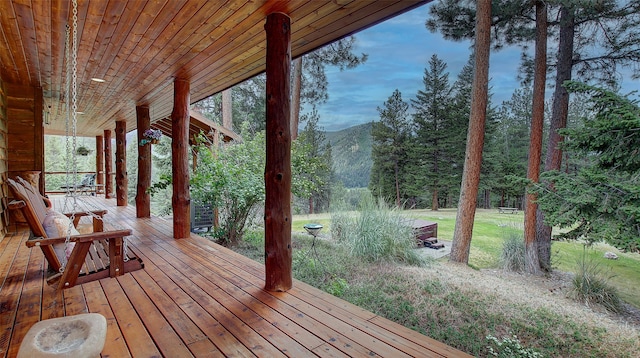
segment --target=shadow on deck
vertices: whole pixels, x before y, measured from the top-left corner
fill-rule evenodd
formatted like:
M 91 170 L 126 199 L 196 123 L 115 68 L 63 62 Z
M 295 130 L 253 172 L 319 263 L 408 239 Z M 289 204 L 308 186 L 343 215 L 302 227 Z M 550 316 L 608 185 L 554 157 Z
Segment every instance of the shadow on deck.
M 10 227 L 10 233 L 0 241 L 0 278 L 2 282 L 0 293 L 0 357 L 14 357 L 24 336 L 31 326 L 40 320 L 89 312 L 99 313 L 107 318 L 108 330 L 102 357 L 175 357 L 244 356 L 285 357 L 335 356 L 430 357 L 464 357 L 468 356 L 448 346 L 295 280 L 293 289 L 283 294 L 264 291 L 264 266 L 194 234 L 188 239 L 176 240 L 172 239 L 172 223 L 160 218 L 136 219 L 134 207 L 115 207 L 115 199 L 87 198 L 97 206 L 109 210 L 105 224 L 133 229 L 128 245 L 145 263 L 144 269 L 126 274 L 116 279 L 108 278 L 59 291 L 44 282 L 46 263 L 41 251 L 27 248 L 24 243 L 30 235 L 25 227 Z

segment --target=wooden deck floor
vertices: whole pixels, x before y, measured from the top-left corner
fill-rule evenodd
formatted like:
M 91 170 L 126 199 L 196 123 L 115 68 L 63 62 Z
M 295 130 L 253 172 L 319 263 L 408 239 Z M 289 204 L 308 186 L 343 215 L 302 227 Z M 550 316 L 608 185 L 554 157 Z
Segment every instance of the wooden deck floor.
M 298 281 L 294 281 L 294 288 L 286 293 L 272 293 L 264 290 L 264 266 L 196 235 L 184 240 L 172 240 L 172 223 L 161 218 L 135 219 L 135 208 L 115 207 L 115 200 L 93 199 L 109 211 L 106 221 L 117 226 L 133 229 L 128 245 L 144 262 L 145 268 L 114 279 L 109 278 L 84 284 L 60 292 L 45 283 L 43 275 L 47 265 L 40 250 L 27 248 L 23 242 L 29 238 L 25 227 L 13 230 L 0 243 L 0 357 L 14 357 L 26 332 L 36 322 L 45 319 L 90 312 L 100 313 L 108 319 L 108 333 L 102 357 L 213 357 L 217 356 L 304 357 L 318 356 L 353 357 L 373 356 L 392 357 L 459 357 L 468 355 Z

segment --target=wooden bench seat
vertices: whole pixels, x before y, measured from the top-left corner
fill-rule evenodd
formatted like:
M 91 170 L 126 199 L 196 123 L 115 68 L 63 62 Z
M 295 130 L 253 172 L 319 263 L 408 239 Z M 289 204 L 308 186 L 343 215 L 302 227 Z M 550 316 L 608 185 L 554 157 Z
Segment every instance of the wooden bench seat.
M 131 229 L 105 231 L 102 218 L 106 214 L 106 210 L 70 213 L 65 214 L 73 224 L 74 229 L 82 217 L 91 216 L 93 233 L 80 234 L 73 230 L 73 234 L 69 235 L 60 234 L 56 237 L 49 237 L 43 225 L 47 216 L 55 214 L 46 204 L 48 200 L 42 196 L 32 185 L 18 177 L 18 182 L 8 178 L 8 182 L 17 200 L 10 203 L 9 208 L 15 210 L 21 210 L 32 232 L 32 238 L 25 243 L 27 247 L 40 247 L 49 265 L 50 274 L 47 280 L 51 285 L 59 280 L 58 289 L 73 287 L 78 284 L 108 277 L 116 277 L 128 272 L 139 269 L 143 267 L 142 261 L 133 255 L 129 255 L 125 258 L 124 237 L 131 235 Z M 64 254 L 56 253 L 55 246 L 60 244 L 64 245 L 64 250 L 68 250 L 67 243 L 73 243 L 73 248 L 67 258 Z

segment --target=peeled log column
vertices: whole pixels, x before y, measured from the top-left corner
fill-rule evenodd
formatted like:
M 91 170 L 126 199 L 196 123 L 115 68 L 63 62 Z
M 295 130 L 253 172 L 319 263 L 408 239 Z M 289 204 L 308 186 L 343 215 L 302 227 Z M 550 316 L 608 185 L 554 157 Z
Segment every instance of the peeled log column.
M 128 181 L 126 169 L 126 121 L 116 121 L 116 174 L 116 192 L 117 206 L 127 206 L 128 202 Z
M 136 218 L 150 217 L 150 194 L 146 192 L 151 183 L 151 147 L 152 149 L 151 143 L 142 146 L 138 145 L 138 166 L 137 187 L 135 200 L 136 204 Z M 136 106 L 137 124 L 137 139 L 139 144 L 144 137 L 144 132 L 150 128 L 150 123 L 149 106 Z
M 96 136 L 96 182 L 97 188 L 103 188 L 104 182 L 104 147 L 103 136 Z
M 113 198 L 113 182 L 111 174 L 112 172 L 112 161 L 111 130 L 104 130 L 104 147 L 105 169 L 105 198 Z
M 190 82 L 177 78 L 174 82 L 174 107 L 171 115 L 172 123 L 172 168 L 173 194 L 172 198 L 173 218 L 173 235 L 175 239 L 186 238 L 190 237 L 190 204 L 189 181 L 189 143 L 188 141 L 189 129 Z
M 291 185 L 291 168 L 290 101 L 290 90 L 289 86 L 290 70 L 290 19 L 281 12 L 268 15 L 265 27 L 267 44 L 266 63 L 266 152 L 265 185 L 266 194 L 265 203 L 265 261 L 266 277 L 265 289 L 271 291 L 286 291 L 292 287 L 291 211 L 290 201 Z

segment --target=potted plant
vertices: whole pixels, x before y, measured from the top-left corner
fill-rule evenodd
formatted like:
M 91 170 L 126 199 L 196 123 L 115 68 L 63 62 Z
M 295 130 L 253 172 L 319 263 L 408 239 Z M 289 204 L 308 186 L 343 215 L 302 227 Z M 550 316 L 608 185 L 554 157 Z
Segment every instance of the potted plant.
M 161 138 L 162 136 L 162 132 L 158 129 L 146 129 L 143 134 L 143 138 L 140 142 L 140 146 L 143 146 L 149 143 L 153 144 L 157 144 Z
M 83 146 L 80 146 L 76 149 L 76 153 L 81 156 L 86 156 L 90 154 L 92 152 L 87 147 Z

